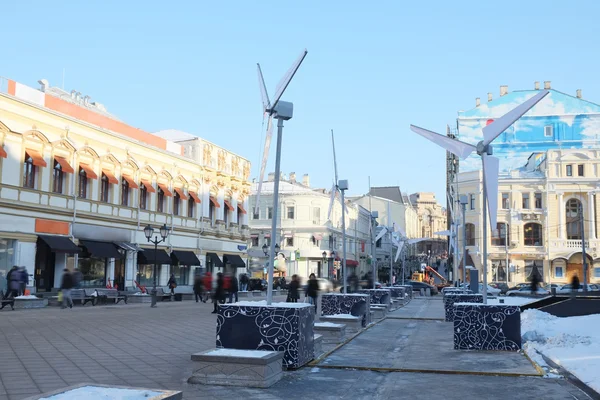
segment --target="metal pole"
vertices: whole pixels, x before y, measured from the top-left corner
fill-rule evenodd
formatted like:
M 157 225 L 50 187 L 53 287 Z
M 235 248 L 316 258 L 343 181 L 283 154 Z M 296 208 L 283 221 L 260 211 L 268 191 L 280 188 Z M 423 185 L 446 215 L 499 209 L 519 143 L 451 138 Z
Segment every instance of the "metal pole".
M 506 272 L 505 270 L 506 276 L 506 282 L 508 286 L 509 265 L 509 261 L 508 244 L 508 240 L 509 234 L 508 236 L 509 224 L 505 222 L 505 244 L 506 262 L 506 266 L 505 264 Z M 509 213 L 510 215 L 510 211 L 509 209 Z
M 371 239 L 372 257 L 371 262 L 372 260 L 372 282 L 373 280 L 372 288 L 375 289 L 376 287 L 375 280 L 376 282 L 376 266 L 375 245 L 375 220 L 371 215 L 371 223 L 372 227 L 371 232 Z
M 271 242 L 269 258 L 267 294 L 267 305 L 272 305 L 273 289 L 274 260 L 275 258 L 275 249 L 277 229 L 277 219 L 279 204 L 278 205 L 279 197 L 280 165 L 281 159 L 282 134 L 283 126 L 283 119 L 277 118 L 277 140 L 276 151 L 275 174 L 273 198 L 273 209 L 271 233 Z
M 345 190 L 341 190 L 342 208 L 342 237 L 343 243 L 342 247 L 343 255 L 342 265 L 343 285 L 343 290 L 344 294 L 347 294 L 347 284 L 346 261 L 346 256 L 347 258 L 346 249 L 346 237 L 345 214 Z
M 392 239 L 393 239 L 392 233 L 390 230 L 390 264 L 389 283 L 390 288 L 392 285 L 393 265 L 393 243 Z
M 466 283 L 466 264 L 467 258 L 466 239 L 466 203 L 462 204 L 463 218 L 463 271 L 463 283 Z
M 402 285 L 404 285 L 405 281 L 405 258 L 406 260 L 405 253 L 406 248 L 403 248 L 402 255 Z
M 157 307 L 157 268 L 158 270 L 157 261 L 157 247 L 159 242 L 158 241 L 156 237 L 155 238 L 153 242 L 155 246 L 154 253 L 154 260 L 153 287 L 151 303 L 151 307 L 153 308 Z
M 587 292 L 588 277 L 587 262 L 585 238 L 585 230 L 584 226 L 583 209 L 581 201 L 579 207 L 581 222 L 581 226 L 582 248 L 583 271 L 583 292 Z
M 487 304 L 487 260 L 488 256 L 487 251 L 487 201 L 486 196 L 487 194 L 485 184 L 485 175 L 483 178 L 483 197 L 482 201 L 483 217 L 483 270 L 483 304 Z

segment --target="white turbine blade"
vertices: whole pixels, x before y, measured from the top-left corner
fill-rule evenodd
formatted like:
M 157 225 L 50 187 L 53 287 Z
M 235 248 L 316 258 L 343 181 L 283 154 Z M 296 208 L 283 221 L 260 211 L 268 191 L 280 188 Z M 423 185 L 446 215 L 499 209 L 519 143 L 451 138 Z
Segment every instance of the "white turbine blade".
M 259 210 L 259 204 L 260 196 L 262 188 L 262 184 L 264 180 L 264 176 L 269 154 L 270 147 L 272 136 L 273 127 L 272 120 L 272 116 L 269 116 L 266 135 L 260 172 L 257 192 L 256 197 L 255 210 L 256 214 Z
M 398 245 L 398 247 L 395 258 L 394 262 L 397 262 L 402 250 L 404 243 L 405 242 L 400 242 Z
M 276 89 L 274 97 L 272 107 L 270 108 L 275 109 L 276 106 L 281 97 L 288 86 L 291 80 L 297 71 L 307 54 L 307 50 L 305 49 L 294 63 L 280 81 Z
M 334 170 L 334 176 L 336 184 L 338 181 L 337 162 L 336 158 L 335 145 L 333 129 L 331 129 L 332 144 L 333 152 Z
M 483 169 L 487 199 L 489 210 L 490 224 L 491 230 L 496 229 L 496 225 L 498 201 L 498 186 L 499 164 L 499 158 L 483 154 Z M 487 227 L 483 228 L 487 230 Z
M 263 106 L 263 112 L 271 108 L 267 90 L 264 80 L 260 64 L 257 63 L 257 71 L 259 83 L 259 85 L 261 93 L 261 98 Z
M 450 230 L 444 230 L 442 231 L 434 232 L 435 235 L 444 236 L 451 236 L 451 234 L 452 234 Z
M 542 90 L 534 96 L 494 121 L 489 125 L 483 128 L 484 141 L 484 145 L 488 145 L 490 143 L 503 132 L 507 129 L 522 116 L 546 96 L 550 92 L 547 90 Z
M 376 242 L 384 236 L 388 231 L 387 227 L 384 226 L 381 230 L 379 234 L 377 236 L 375 240 Z
M 333 185 L 331 191 L 330 201 L 328 209 L 328 214 L 327 219 L 329 220 L 331 219 L 331 215 L 334 203 L 337 190 L 337 186 Z
M 411 130 L 438 145 L 462 159 L 466 159 L 472 152 L 476 151 L 476 147 L 470 144 L 454 139 L 448 137 L 413 125 L 409 125 Z

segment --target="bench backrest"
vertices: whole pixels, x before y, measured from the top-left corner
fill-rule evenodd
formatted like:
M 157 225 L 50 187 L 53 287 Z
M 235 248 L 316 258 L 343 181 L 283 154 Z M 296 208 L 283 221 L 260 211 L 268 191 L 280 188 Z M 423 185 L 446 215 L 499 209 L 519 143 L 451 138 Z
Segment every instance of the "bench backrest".
M 117 289 L 98 289 L 96 290 L 99 296 L 105 296 L 109 298 L 117 298 L 119 294 Z
M 86 293 L 84 289 L 72 289 L 71 292 L 71 298 L 74 299 L 83 299 L 88 296 Z
M 162 296 L 166 295 L 166 294 L 163 289 L 164 288 L 157 288 L 156 291 L 157 296 Z

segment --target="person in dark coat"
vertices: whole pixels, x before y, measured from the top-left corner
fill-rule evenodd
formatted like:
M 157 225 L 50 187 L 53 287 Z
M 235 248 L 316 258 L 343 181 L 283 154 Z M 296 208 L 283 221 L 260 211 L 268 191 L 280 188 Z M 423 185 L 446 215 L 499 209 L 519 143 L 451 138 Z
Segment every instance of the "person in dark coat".
M 235 302 L 238 302 L 238 293 L 239 289 L 238 284 L 238 280 L 234 274 L 230 278 L 230 286 L 228 291 L 229 293 L 229 303 L 233 303 L 233 299 L 235 296 Z
M 248 289 L 249 278 L 248 278 L 247 274 L 244 273 L 240 278 L 241 290 L 243 292 L 247 291 Z
M 572 277 L 571 284 L 572 293 L 571 291 L 571 296 L 573 299 L 580 288 L 581 287 L 580 282 L 580 281 L 577 275 L 575 275 Z
M 63 300 L 63 304 L 60 308 L 64 309 L 68 307 L 71 308 L 73 307 L 73 302 L 71 296 L 71 291 L 74 286 L 74 282 L 73 277 L 67 268 L 64 268 L 63 274 L 60 288 L 62 293 Z
M 537 274 L 533 274 L 531 281 L 530 289 L 532 294 L 536 294 L 537 292 L 540 281 L 540 280 Z
M 194 278 L 194 282 L 193 289 L 195 296 L 196 303 L 197 302 L 199 302 L 199 298 L 204 304 L 206 301 L 202 296 L 204 284 L 203 285 L 203 280 L 201 275 L 196 275 Z
M 175 275 L 172 273 L 168 282 L 168 286 L 171 292 L 171 296 L 175 294 L 174 290 L 177 286 Z
M 7 285 L 7 292 L 4 298 L 16 297 L 18 296 L 19 280 L 19 272 L 17 266 L 13 266 L 8 272 L 6 277 Z
M 288 297 L 287 301 L 290 302 L 296 303 L 300 297 L 299 293 L 300 283 L 299 277 L 295 274 L 291 277 L 291 281 L 289 285 Z
M 214 293 L 213 298 L 214 309 L 212 313 L 217 313 L 218 304 L 219 302 L 223 303 L 225 302 L 225 298 L 224 279 L 223 275 L 220 271 L 217 275 L 216 288 Z
M 306 289 L 305 296 L 309 298 L 310 303 L 314 305 L 316 311 L 318 294 L 319 289 L 318 282 L 314 273 L 310 273 L 309 280 Z

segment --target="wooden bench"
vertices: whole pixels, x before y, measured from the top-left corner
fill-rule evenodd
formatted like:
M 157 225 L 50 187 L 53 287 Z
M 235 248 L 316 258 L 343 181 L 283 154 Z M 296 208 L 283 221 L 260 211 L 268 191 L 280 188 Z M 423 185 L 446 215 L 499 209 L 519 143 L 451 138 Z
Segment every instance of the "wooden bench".
M 99 299 L 105 304 L 111 299 L 114 304 L 118 304 L 120 301 L 124 301 L 125 304 L 127 304 L 127 296 L 119 294 L 118 289 L 96 289 L 96 292 Z
M 94 307 L 97 302 L 97 298 L 96 289 L 71 289 L 71 298 L 74 305 L 78 300 L 81 305 L 85 306 L 89 301 Z
M 344 324 L 328 322 L 318 322 L 313 325 L 313 332 L 320 334 L 322 337 L 323 343 L 338 344 L 344 339 L 346 331 L 346 325 Z
M 202 353 L 196 353 L 191 356 L 194 371 L 187 383 L 195 384 L 233 386 L 267 388 L 279 381 L 283 377 L 282 366 L 284 353 L 276 351 L 256 350 L 213 349 Z
M 14 311 L 14 306 L 15 300 L 13 297 L 5 298 L 4 292 L 0 291 L 0 297 L 1 305 L 0 310 L 4 309 L 6 305 L 10 305 L 12 311 L 13 309 Z

